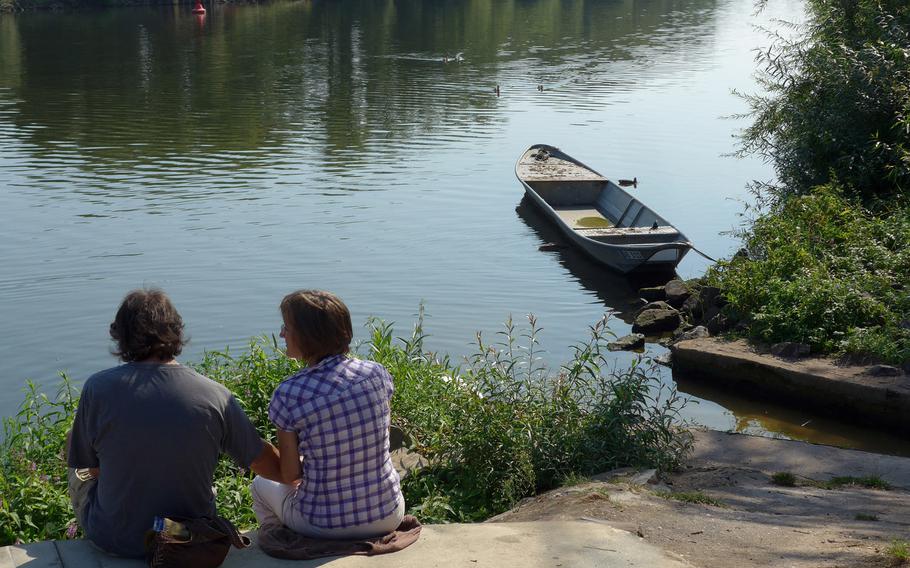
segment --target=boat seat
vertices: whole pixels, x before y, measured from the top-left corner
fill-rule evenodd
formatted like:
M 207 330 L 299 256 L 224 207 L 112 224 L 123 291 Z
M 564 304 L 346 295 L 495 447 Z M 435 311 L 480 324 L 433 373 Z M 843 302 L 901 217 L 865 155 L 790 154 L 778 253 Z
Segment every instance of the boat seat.
M 679 236 L 679 232 L 674 227 L 668 226 L 660 226 L 655 229 L 648 227 L 613 227 L 605 228 L 575 229 L 576 233 L 587 238 L 610 237 L 623 237 L 627 238 L 631 241 L 644 241 L 658 236 L 660 240 L 670 242 Z

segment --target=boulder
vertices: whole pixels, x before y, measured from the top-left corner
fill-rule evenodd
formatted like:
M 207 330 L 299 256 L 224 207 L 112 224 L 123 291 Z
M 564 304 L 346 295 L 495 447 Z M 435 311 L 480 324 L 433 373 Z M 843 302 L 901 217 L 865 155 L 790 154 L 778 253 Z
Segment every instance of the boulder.
M 903 374 L 903 372 L 900 368 L 893 366 L 880 364 L 871 366 L 867 371 L 869 375 L 876 376 L 899 376 Z
M 718 310 L 707 322 L 706 326 L 711 336 L 715 336 L 728 330 L 731 326 L 730 320 L 722 313 Z
M 715 306 L 722 307 L 727 304 L 726 299 L 722 296 L 719 288 L 712 286 L 703 286 L 700 290 L 698 294 L 704 306 Z
M 679 336 L 679 340 L 685 340 L 698 339 L 710 337 L 710 334 L 708 330 L 705 326 L 698 326 L 688 331 L 686 331 Z
M 661 354 L 656 357 L 654 357 L 654 361 L 659 364 L 668 367 L 672 367 L 672 351 L 669 350 Z
M 639 313 L 643 312 L 643 311 L 652 309 L 671 310 L 676 310 L 665 301 L 652 301 L 647 303 L 639 309 Z
M 649 334 L 675 330 L 681 322 L 679 313 L 676 309 L 669 308 L 653 308 L 643 310 L 635 319 L 632 329 L 633 333 L 642 333 Z
M 656 286 L 654 287 L 643 287 L 638 290 L 639 296 L 641 298 L 648 302 L 667 299 L 666 297 L 663 286 Z
M 811 351 L 811 347 L 806 344 L 794 342 L 783 342 L 779 343 L 776 343 L 771 346 L 771 353 L 777 357 L 786 358 L 801 358 L 809 355 Z
M 685 300 L 680 309 L 680 311 L 690 314 L 696 320 L 700 319 L 704 313 L 704 305 L 699 295 L 692 295 Z
M 672 280 L 665 285 L 664 290 L 668 303 L 675 307 L 679 307 L 682 306 L 686 299 L 690 297 L 691 292 L 685 282 L 678 280 Z
M 607 347 L 611 351 L 643 349 L 645 341 L 644 342 L 645 336 L 639 333 L 632 333 L 632 334 L 624 336 L 613 342 L 608 343 Z

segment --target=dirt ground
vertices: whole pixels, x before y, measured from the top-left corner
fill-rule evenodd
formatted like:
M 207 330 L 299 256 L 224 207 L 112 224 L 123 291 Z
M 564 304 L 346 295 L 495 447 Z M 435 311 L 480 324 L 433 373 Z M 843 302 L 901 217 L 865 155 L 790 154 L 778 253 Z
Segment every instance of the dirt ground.
M 790 567 L 797 568 L 835 567 L 848 568 L 874 568 L 895 566 L 884 552 L 894 538 L 910 539 L 910 492 L 901 488 L 879 490 L 853 486 L 831 489 L 818 488 L 810 479 L 797 477 L 796 487 L 783 487 L 772 484 L 770 472 L 753 469 L 748 463 L 719 465 L 695 458 L 684 471 L 660 478 L 632 470 L 619 470 L 598 476 L 589 482 L 556 490 L 524 501 L 516 508 L 487 522 L 586 519 L 598 520 L 616 528 L 627 530 L 700 568 Z M 660 495 L 686 493 L 712 499 L 716 504 L 682 502 Z

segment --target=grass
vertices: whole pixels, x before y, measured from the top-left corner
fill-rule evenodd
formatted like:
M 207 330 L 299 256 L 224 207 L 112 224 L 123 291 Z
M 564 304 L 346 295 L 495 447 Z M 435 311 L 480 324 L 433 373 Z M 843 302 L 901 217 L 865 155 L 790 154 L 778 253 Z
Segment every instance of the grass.
M 709 505 L 717 507 L 726 507 L 722 502 L 709 496 L 701 491 L 679 492 L 675 492 L 661 491 L 654 494 L 666 499 L 678 501 L 691 504 L 700 504 Z
M 886 555 L 890 557 L 894 562 L 900 564 L 907 563 L 910 558 L 910 541 L 899 539 L 894 539 L 886 550 Z
M 872 476 L 857 477 L 851 476 L 842 476 L 834 477 L 827 481 L 816 482 L 815 485 L 820 488 L 830 490 L 839 489 L 848 486 L 856 486 L 873 489 L 884 490 L 891 490 L 891 484 L 877 476 Z
M 559 487 L 571 487 L 591 482 L 591 478 L 587 476 L 579 475 L 573 472 L 573 473 L 568 474 L 559 481 Z
M 877 522 L 879 519 L 878 515 L 862 513 L 857 513 L 854 518 L 855 520 L 862 521 L 868 521 Z
M 458 366 L 423 349 L 424 334 L 420 318 L 410 337 L 396 340 L 392 326 L 375 320 L 370 322 L 370 340 L 359 348 L 360 355 L 381 362 L 395 378 L 396 392 L 392 402 L 392 420 L 411 440 L 412 449 L 426 457 L 431 465 L 409 475 L 402 485 L 409 511 L 425 522 L 479 521 L 508 510 L 523 498 L 618 467 L 631 466 L 670 470 L 678 467 L 691 444 L 691 437 L 681 427 L 678 414 L 682 404 L 675 392 L 662 387 L 655 370 L 639 362 L 617 370 L 605 345 L 612 338 L 606 318 L 591 326 L 587 340 L 575 346 L 573 359 L 554 371 L 540 364 L 537 323 L 532 317 L 524 330 L 508 322 L 491 345 L 478 333 L 475 353 Z M 5 438 L 0 449 L 0 544 L 80 537 L 66 492 L 63 439 L 72 422 L 78 398 L 76 390 L 65 376 L 57 393 L 49 397 L 30 384 L 18 414 L 4 421 Z M 253 341 L 247 350 L 210 352 L 194 367 L 228 387 L 235 395 L 262 436 L 273 440 L 274 430 L 267 418 L 267 404 L 277 384 L 300 367 L 286 357 L 273 337 Z M 215 476 L 218 510 L 242 528 L 255 526 L 249 489 L 252 476 L 225 459 L 219 463 Z
M 796 479 L 795 475 L 789 472 L 777 472 L 772 475 L 771 480 L 774 485 L 782 486 L 787 487 L 794 487 L 796 484 Z

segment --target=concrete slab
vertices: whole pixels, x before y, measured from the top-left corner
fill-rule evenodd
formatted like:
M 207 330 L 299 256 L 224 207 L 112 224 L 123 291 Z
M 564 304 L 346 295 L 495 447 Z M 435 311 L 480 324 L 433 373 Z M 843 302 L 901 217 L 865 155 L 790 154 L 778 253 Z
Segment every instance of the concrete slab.
M 0 568 L 17 568 L 21 567 L 34 568 L 62 568 L 63 564 L 57 553 L 56 542 L 45 541 L 27 545 L 0 547 Z
M 789 360 L 758 352 L 743 340 L 730 341 L 714 338 L 703 338 L 677 342 L 671 346 L 673 357 L 673 371 L 696 380 L 710 381 L 725 388 L 734 389 L 742 395 L 771 399 L 802 408 L 813 408 L 820 413 L 846 421 L 884 426 L 910 434 L 910 376 L 870 376 L 869 367 L 841 365 L 832 359 L 816 358 Z
M 826 480 L 836 476 L 878 476 L 896 487 L 910 489 L 910 458 L 884 455 L 789 440 L 784 440 L 741 434 L 731 434 L 710 430 L 694 431 L 695 439 L 692 461 L 712 464 L 751 468 L 770 474 L 783 471 L 818 480 Z
M 223 566 L 227 568 L 286 568 L 292 566 L 303 568 L 327 566 L 334 568 L 425 568 L 462 566 L 472 568 L 535 568 L 539 567 L 592 568 L 692 568 L 687 562 L 673 557 L 635 535 L 592 520 L 511 523 L 434 525 L 425 526 L 417 543 L 400 552 L 372 557 L 354 556 L 330 558 L 308 561 L 289 561 L 268 557 L 256 546 L 241 551 L 233 550 Z M 97 550 L 85 541 L 47 542 L 0 548 L 0 558 L 14 558 L 12 567 L 42 568 L 46 567 L 79 568 L 143 568 L 144 562 L 111 557 Z

